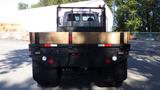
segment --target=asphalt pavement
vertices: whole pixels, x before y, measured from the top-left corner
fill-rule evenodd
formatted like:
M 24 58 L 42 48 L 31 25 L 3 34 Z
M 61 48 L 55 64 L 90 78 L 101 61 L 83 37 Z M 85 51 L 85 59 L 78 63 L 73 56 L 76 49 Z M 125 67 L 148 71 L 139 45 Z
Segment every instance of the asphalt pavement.
M 0 40 L 0 90 L 159 90 L 160 86 L 160 42 L 156 41 L 141 41 L 135 40 L 130 42 L 131 44 L 131 48 L 130 55 L 128 59 L 128 77 L 124 82 L 122 86 L 118 88 L 113 87 L 107 88 L 102 88 L 98 87 L 92 83 L 89 85 L 80 85 L 81 83 L 74 87 L 70 86 L 66 87 L 58 86 L 60 87 L 50 88 L 42 88 L 38 87 L 36 83 L 32 78 L 32 65 L 31 58 L 29 58 L 28 44 L 29 43 L 25 41 L 9 40 Z M 68 81 L 71 82 L 73 81 Z

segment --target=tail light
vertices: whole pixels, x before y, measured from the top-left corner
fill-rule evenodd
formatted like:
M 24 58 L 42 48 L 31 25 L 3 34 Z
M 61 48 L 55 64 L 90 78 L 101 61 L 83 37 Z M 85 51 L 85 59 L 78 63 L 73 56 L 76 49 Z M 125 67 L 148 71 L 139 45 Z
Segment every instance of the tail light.
M 111 47 L 113 45 L 111 44 L 104 44 L 104 47 Z
M 98 47 L 112 47 L 112 44 L 98 44 Z
M 44 48 L 45 46 L 46 48 L 51 46 L 51 44 L 44 44 Z
M 107 57 L 105 60 L 105 64 L 110 64 L 111 62 Z
M 43 46 L 46 48 L 53 47 L 57 47 L 59 45 L 55 44 L 44 44 Z
M 51 58 L 49 58 L 47 62 L 49 65 L 55 64 L 55 60 Z

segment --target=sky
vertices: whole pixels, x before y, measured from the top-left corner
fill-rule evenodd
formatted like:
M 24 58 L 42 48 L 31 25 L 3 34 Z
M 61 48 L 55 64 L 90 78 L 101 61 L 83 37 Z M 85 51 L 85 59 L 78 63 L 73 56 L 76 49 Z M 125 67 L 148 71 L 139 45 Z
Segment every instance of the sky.
M 45 30 L 51 31 L 55 30 L 56 32 L 56 26 L 55 28 L 56 22 L 56 14 L 52 11 L 56 11 L 55 8 L 51 7 L 40 8 L 34 9 L 24 10 L 18 11 L 18 3 L 21 2 L 27 3 L 29 4 L 33 4 L 38 2 L 40 0 L 0 0 L 0 23 L 14 23 L 22 25 L 27 30 L 33 31 L 37 30 L 41 30 L 41 31 Z M 95 6 L 104 5 L 104 1 L 102 0 L 93 0 L 89 1 L 81 2 L 66 4 L 66 6 Z M 106 16 L 107 14 L 107 22 L 111 22 L 106 24 L 108 24 L 107 26 L 108 30 L 111 30 L 112 26 L 113 17 L 111 12 L 109 8 L 107 7 L 106 6 L 106 10 L 108 10 Z
M 4 11 L 3 12 L 7 10 L 17 10 L 18 6 L 19 1 L 20 2 L 23 2 L 29 4 L 29 5 L 37 3 L 39 0 L 0 0 L 0 11 Z
M 29 5 L 37 3 L 39 0 L 0 0 L 0 10 L 1 14 L 9 14 L 7 13 L 11 14 L 17 11 L 18 9 L 18 4 L 19 2 L 23 2 L 29 4 Z
M 19 2 L 23 2 L 29 4 L 29 5 L 37 3 L 39 0 L 0 0 L 0 14 L 1 12 L 0 17 L 0 23 L 3 22 L 7 22 L 7 20 L 10 21 L 16 21 L 14 19 L 14 15 L 17 13 L 18 9 L 18 4 Z

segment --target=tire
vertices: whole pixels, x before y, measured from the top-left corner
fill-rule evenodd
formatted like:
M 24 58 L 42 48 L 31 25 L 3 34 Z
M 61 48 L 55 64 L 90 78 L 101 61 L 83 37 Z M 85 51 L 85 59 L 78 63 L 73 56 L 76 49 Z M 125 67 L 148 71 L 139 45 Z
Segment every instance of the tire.
M 116 81 L 113 85 L 114 87 L 118 87 L 122 86 L 123 81 Z
M 58 71 L 57 69 L 51 69 L 43 67 L 39 67 L 41 66 L 39 65 L 35 62 L 33 62 L 32 65 L 33 74 L 33 78 L 36 82 L 37 81 L 38 86 L 43 87 L 55 87 L 59 85 L 59 80 L 60 82 L 59 78 Z
M 109 81 L 101 80 L 103 81 L 95 82 L 95 86 L 96 85 L 100 87 L 118 87 L 122 86 L 123 81 Z
M 96 81 L 95 84 L 96 85 L 99 87 L 112 87 L 112 82 L 106 82 L 103 80 L 99 81 Z

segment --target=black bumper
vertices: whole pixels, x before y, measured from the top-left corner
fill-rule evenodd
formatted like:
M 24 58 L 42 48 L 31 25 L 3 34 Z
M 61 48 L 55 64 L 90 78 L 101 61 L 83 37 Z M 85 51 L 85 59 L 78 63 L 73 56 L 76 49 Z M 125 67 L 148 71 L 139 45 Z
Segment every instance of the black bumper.
M 118 64 L 116 63 L 122 62 L 127 59 L 128 53 L 130 49 L 130 45 L 129 44 L 123 45 L 114 45 L 111 47 L 97 47 L 97 45 L 58 45 L 58 47 L 50 48 L 44 48 L 43 45 L 39 45 L 31 44 L 29 46 L 31 54 L 31 55 L 33 62 L 37 63 L 42 66 L 49 67 L 55 67 L 53 68 L 60 67 L 96 67 L 107 67 L 111 65 Z M 48 62 L 48 58 L 52 58 L 54 60 L 54 64 L 49 64 Z M 118 60 L 117 61 L 113 61 L 112 58 L 113 56 L 117 56 Z M 47 57 L 47 60 L 45 61 L 42 60 L 43 55 L 44 56 Z M 106 63 L 106 59 L 110 60 L 109 61 L 109 63 Z

